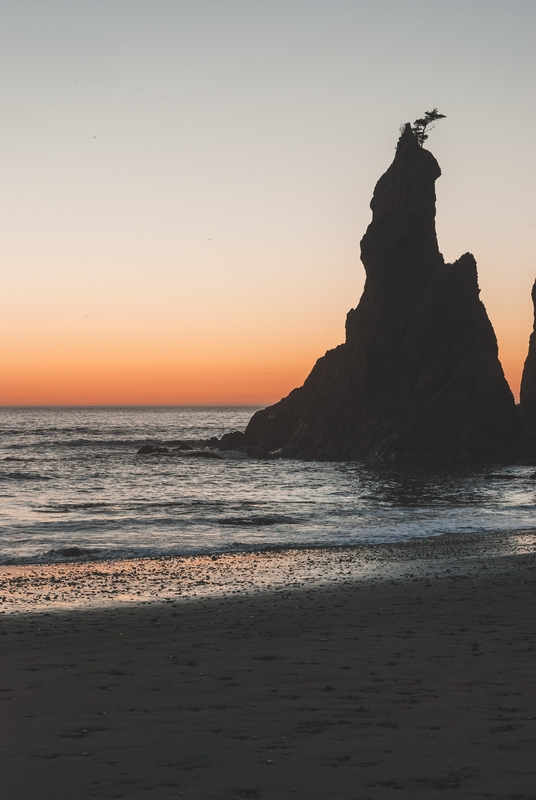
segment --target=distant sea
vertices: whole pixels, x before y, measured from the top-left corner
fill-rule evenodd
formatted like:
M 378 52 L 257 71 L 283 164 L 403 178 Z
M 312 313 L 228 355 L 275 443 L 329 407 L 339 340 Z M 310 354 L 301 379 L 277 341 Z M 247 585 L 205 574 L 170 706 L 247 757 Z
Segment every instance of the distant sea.
M 346 462 L 326 463 L 280 460 L 251 460 L 232 453 L 211 459 L 184 454 L 139 456 L 136 451 L 147 442 L 173 447 L 179 440 L 206 438 L 244 429 L 255 407 L 166 407 L 56 408 L 0 408 L 0 563 L 43 563 L 69 560 L 71 548 L 80 548 L 86 558 L 104 559 L 253 550 L 276 547 L 332 546 L 401 541 L 412 538 L 491 531 L 536 530 L 536 482 L 530 478 L 535 468 L 496 465 L 419 468 Z

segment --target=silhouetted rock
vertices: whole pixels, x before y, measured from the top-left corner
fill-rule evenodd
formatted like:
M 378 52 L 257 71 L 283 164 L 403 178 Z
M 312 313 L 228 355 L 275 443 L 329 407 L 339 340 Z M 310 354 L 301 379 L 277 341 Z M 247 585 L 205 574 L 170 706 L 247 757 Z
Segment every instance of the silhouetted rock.
M 147 444 L 138 449 L 137 454 L 140 455 L 150 455 L 165 454 L 169 453 L 169 448 L 162 446 L 158 446 Z
M 532 298 L 535 311 L 535 321 L 533 331 L 530 337 L 528 354 L 524 366 L 521 383 L 520 396 L 520 410 L 525 429 L 529 437 L 536 438 L 536 281 L 532 289 Z
M 315 459 L 395 458 L 402 457 L 465 458 L 503 458 L 515 448 L 519 433 L 519 415 L 499 361 L 496 337 L 479 296 L 475 258 L 468 252 L 452 264 L 446 264 L 438 248 L 435 227 L 435 181 L 440 175 L 440 167 L 431 153 L 420 147 L 408 124 L 399 140 L 394 161 L 376 185 L 371 205 L 374 216 L 361 242 L 361 256 L 366 272 L 366 283 L 359 305 L 347 314 L 345 342 L 319 359 L 302 387 L 294 390 L 278 403 L 254 414 L 245 431 L 248 453 L 279 452 L 282 456 Z
M 247 442 L 244 432 L 235 431 L 224 435 L 219 439 L 218 446 L 220 450 L 239 450 L 243 449 Z
M 89 555 L 89 551 L 85 549 L 75 546 L 71 546 L 55 551 L 51 551 L 51 552 L 66 558 L 73 558 L 85 556 Z

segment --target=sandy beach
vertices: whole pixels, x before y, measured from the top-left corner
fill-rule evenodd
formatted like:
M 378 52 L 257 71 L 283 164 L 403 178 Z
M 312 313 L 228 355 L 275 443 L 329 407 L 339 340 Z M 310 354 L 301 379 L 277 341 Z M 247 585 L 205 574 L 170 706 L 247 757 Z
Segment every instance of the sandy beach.
M 178 580 L 180 564 L 83 564 L 2 568 L 3 591 L 7 601 L 10 587 L 29 599 L 22 613 L 5 613 L 1 618 L 2 797 L 11 800 L 101 798 L 330 798 L 337 800 L 427 797 L 485 797 L 518 800 L 536 797 L 536 691 L 534 676 L 536 626 L 534 536 L 448 538 L 374 548 L 311 551 L 183 560 L 192 584 Z M 144 585 L 152 602 L 132 601 L 133 584 Z M 220 583 L 217 590 L 199 576 L 209 563 Z M 225 569 L 240 580 L 225 583 Z M 87 574 L 100 569 L 99 581 Z M 3 610 L 18 611 L 6 601 Z

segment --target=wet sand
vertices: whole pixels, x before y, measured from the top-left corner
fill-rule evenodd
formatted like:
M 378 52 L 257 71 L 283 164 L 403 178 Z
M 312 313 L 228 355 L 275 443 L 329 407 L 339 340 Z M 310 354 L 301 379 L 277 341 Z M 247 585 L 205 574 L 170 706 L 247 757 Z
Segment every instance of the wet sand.
M 61 559 L 52 564 L 0 565 L 0 615 L 32 611 L 55 611 L 146 603 L 169 603 L 193 598 L 226 597 L 308 587 L 348 586 L 357 581 L 385 578 L 433 578 L 453 572 L 470 575 L 480 570 L 483 558 L 491 569 L 498 556 L 536 553 L 536 531 L 518 531 L 465 535 L 445 535 L 396 543 L 345 547 L 289 549 L 277 548 L 254 552 L 123 560 L 91 559 Z
M 329 551 L 265 554 L 263 567 L 254 567 L 261 557 L 249 556 L 229 570 L 244 579 L 207 590 L 224 561 L 205 584 L 163 586 L 160 601 L 147 590 L 153 602 L 132 604 L 129 566 L 115 564 L 118 584 L 115 602 L 91 604 L 87 571 L 104 565 L 72 565 L 70 573 L 78 608 L 6 614 L 0 618 L 2 743 L 0 797 L 12 800 L 62 800 L 91 797 L 210 798 L 329 798 L 335 800 L 429 797 L 486 797 L 519 800 L 536 797 L 536 625 L 534 540 L 527 535 L 518 537 L 431 540 L 375 550 Z M 61 566 L 24 568 L 21 590 L 42 609 L 46 592 L 50 596 Z M 170 565 L 137 562 L 138 582 L 143 586 L 143 574 L 164 576 Z M 197 566 L 218 565 L 218 558 L 183 565 L 199 581 Z M 10 566 L 6 580 L 21 579 Z

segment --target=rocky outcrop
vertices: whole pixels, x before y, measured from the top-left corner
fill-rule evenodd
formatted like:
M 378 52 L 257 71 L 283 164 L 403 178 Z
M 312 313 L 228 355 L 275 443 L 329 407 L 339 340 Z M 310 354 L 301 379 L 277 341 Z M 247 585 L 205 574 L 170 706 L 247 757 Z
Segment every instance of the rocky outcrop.
M 239 442 L 236 434 L 232 445 L 245 447 L 252 453 L 279 452 L 282 456 L 310 459 L 343 459 L 417 457 L 450 458 L 502 458 L 514 449 L 519 435 L 519 417 L 500 363 L 495 334 L 479 296 L 475 258 L 468 252 L 454 263 L 446 265 L 438 247 L 435 228 L 435 181 L 442 173 L 433 155 L 419 145 L 408 123 L 399 140 L 394 161 L 376 185 L 371 204 L 373 218 L 361 242 L 361 256 L 366 272 L 366 283 L 359 305 L 347 314 L 345 342 L 319 359 L 302 387 L 294 390 L 278 403 L 254 414 Z M 533 389 L 527 390 L 536 404 L 536 368 Z M 536 367 L 536 343 L 532 355 Z
M 520 410 L 525 429 L 529 439 L 533 445 L 536 444 L 536 406 L 536 281 L 532 288 L 532 298 L 535 311 L 535 319 L 533 331 L 530 337 L 528 354 L 526 358 L 522 375 L 520 394 Z

